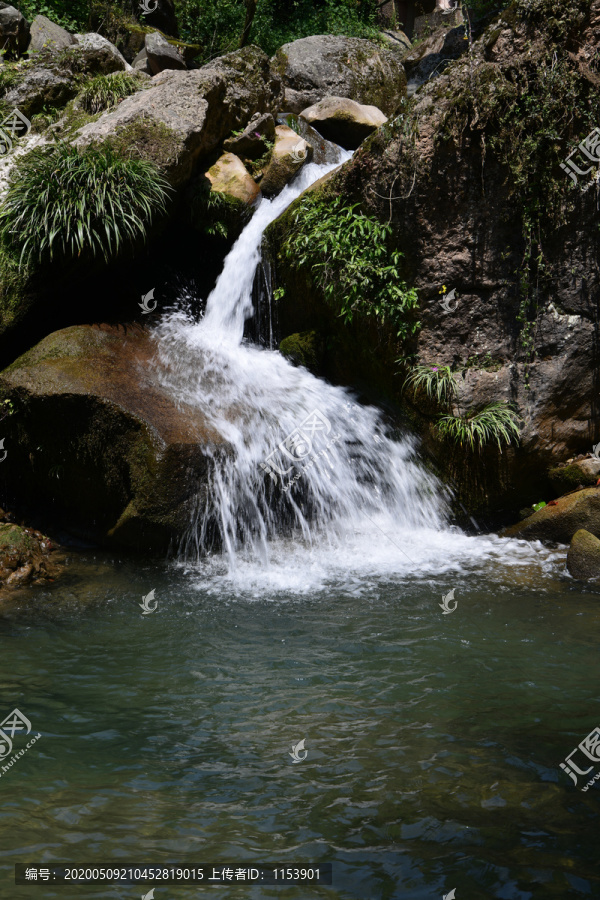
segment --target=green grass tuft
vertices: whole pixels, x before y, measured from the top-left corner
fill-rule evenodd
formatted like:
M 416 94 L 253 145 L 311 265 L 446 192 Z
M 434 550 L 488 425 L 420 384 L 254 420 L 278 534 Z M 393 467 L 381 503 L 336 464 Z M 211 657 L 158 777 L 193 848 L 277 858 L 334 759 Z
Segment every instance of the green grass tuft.
M 461 416 L 445 415 L 440 417 L 436 425 L 437 430 L 441 437 L 446 438 L 462 446 L 467 445 L 471 450 L 480 449 L 491 441 L 495 441 L 501 450 L 503 443 L 508 445 L 513 441 L 518 442 L 520 434 L 518 414 L 512 410 L 505 401 L 496 401 L 475 412 L 469 412 Z
M 121 71 L 107 75 L 99 75 L 90 79 L 78 94 L 77 103 L 82 109 L 91 114 L 97 113 L 116 105 L 119 101 L 136 92 L 142 88 L 142 81 L 136 76 Z

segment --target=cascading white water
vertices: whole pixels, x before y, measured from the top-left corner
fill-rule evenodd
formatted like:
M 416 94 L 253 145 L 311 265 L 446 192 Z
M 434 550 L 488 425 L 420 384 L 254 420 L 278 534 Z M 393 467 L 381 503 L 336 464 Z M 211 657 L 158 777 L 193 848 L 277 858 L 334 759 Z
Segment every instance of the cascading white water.
M 233 447 L 231 456 L 214 458 L 208 502 L 199 505 L 182 550 L 187 559 L 204 557 L 209 545 L 208 523 L 217 526 L 232 576 L 239 561 L 262 571 L 285 546 L 285 567 L 294 569 L 290 557 L 299 544 L 333 554 L 338 564 L 349 567 L 372 559 L 379 571 L 439 570 L 445 564 L 451 537 L 454 557 L 472 553 L 472 540 L 447 526 L 441 485 L 416 462 L 414 441 L 407 436 L 395 441 L 386 436 L 378 409 L 355 405 L 349 391 L 322 381 L 304 369 L 292 366 L 277 352 L 243 343 L 244 323 L 252 314 L 252 288 L 264 230 L 304 190 L 332 167 L 307 164 L 292 184 L 272 201 L 262 199 L 252 219 L 229 254 L 200 323 L 180 311 L 169 314 L 158 326 L 159 379 L 182 403 L 198 408 Z M 296 585 L 307 579 L 306 563 L 301 564 Z M 340 162 L 351 156 L 340 150 Z

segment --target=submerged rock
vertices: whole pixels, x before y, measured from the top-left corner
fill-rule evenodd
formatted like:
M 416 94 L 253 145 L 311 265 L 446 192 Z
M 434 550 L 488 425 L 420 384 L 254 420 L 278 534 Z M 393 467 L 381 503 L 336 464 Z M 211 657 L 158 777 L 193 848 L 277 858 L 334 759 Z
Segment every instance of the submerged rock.
M 387 122 L 387 118 L 377 107 L 359 104 L 353 100 L 342 97 L 326 97 L 318 103 L 302 111 L 301 117 L 327 139 L 349 150 L 356 150 L 364 140 L 378 128 Z
M 77 39 L 65 29 L 53 22 L 45 16 L 41 15 L 37 15 L 33 20 L 31 27 L 31 40 L 28 49 L 30 54 L 36 52 L 46 49 L 53 52 L 57 52 L 77 43 Z
M 291 181 L 294 176 L 313 155 L 313 147 L 292 129 L 285 125 L 281 125 L 276 128 L 275 143 L 271 158 L 260 184 L 263 195 L 269 198 L 276 196 Z
M 96 121 L 79 130 L 75 143 L 79 146 L 108 142 L 127 152 L 134 142 L 143 157 L 161 166 L 174 186 L 182 185 L 192 177 L 197 162 L 214 151 L 231 132 L 245 126 L 256 112 L 270 112 L 277 108 L 280 98 L 280 84 L 270 73 L 268 57 L 256 47 L 248 47 L 222 57 L 208 65 L 193 71 L 165 71 L 154 77 L 148 89 L 123 100 L 116 109 L 106 112 Z
M 501 536 L 536 540 L 536 539 L 568 544 L 578 530 L 583 529 L 600 538 L 600 490 L 591 487 L 565 496 L 548 504 L 524 520 L 504 530 Z
M 1 396 L 13 399 L 18 412 L 5 423 L 6 446 L 14 446 L 0 470 L 2 495 L 46 506 L 71 529 L 100 541 L 161 553 L 187 529 L 209 470 L 209 453 L 227 452 L 225 441 L 195 410 L 180 405 L 154 380 L 151 367 L 156 348 L 148 332 L 140 328 L 121 329 L 108 326 L 79 326 L 52 333 L 0 375 Z
M 588 531 L 582 528 L 575 533 L 572 539 L 567 556 L 567 569 L 573 577 L 582 580 L 600 577 L 600 540 Z
M 397 108 L 406 91 L 406 73 L 397 53 L 366 40 L 332 35 L 318 35 L 305 38 L 283 45 L 272 60 L 273 71 L 281 78 L 284 90 L 286 111 L 297 113 L 327 96 L 348 97 L 360 103 L 374 105 L 390 116 Z

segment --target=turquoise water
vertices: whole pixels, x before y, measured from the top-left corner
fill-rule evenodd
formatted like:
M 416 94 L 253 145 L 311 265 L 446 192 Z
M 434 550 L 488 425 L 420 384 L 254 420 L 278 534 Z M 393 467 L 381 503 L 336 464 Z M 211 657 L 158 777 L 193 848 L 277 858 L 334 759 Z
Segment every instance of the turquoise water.
M 564 556 L 534 548 L 505 556 L 500 542 L 493 553 L 452 565 L 444 572 L 377 573 L 366 559 L 337 571 L 324 565 L 322 553 L 282 544 L 272 574 L 244 570 L 229 578 L 218 560 L 201 568 L 150 564 L 91 553 L 72 559 L 65 577 L 49 588 L 31 590 L 11 602 L 0 624 L 2 661 L 1 710 L 21 709 L 43 737 L 1 777 L 1 897 L 138 898 L 147 892 L 142 886 L 15 887 L 13 863 L 296 864 L 334 863 L 332 887 L 170 886 L 156 889 L 155 900 L 204 896 L 249 897 L 439 900 L 454 888 L 457 899 L 600 897 L 597 840 L 599 787 L 582 794 L 559 769 L 559 763 L 600 721 L 598 693 L 599 596 L 563 575 Z M 308 756 L 301 764 L 291 763 L 290 748 L 304 738 Z M 454 587 L 457 611 L 443 616 L 438 603 Z M 144 617 L 138 603 L 154 589 L 157 611 Z

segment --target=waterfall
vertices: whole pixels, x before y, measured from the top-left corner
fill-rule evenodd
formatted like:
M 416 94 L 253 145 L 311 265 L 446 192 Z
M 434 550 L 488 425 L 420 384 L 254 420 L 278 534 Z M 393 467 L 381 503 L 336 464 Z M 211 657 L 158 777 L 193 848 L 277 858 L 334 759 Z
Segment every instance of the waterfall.
M 273 200 L 261 199 L 253 217 L 226 258 L 221 276 L 209 297 L 204 316 L 198 323 L 182 310 L 169 313 L 156 328 L 160 382 L 182 403 L 197 408 L 227 440 L 233 452 L 212 459 L 208 500 L 200 501 L 181 550 L 185 559 L 203 558 L 211 547 L 214 530 L 231 573 L 242 559 L 266 568 L 275 547 L 286 541 L 311 547 L 351 548 L 360 534 L 362 551 L 377 554 L 382 545 L 395 546 L 396 567 L 408 561 L 413 568 L 424 554 L 439 558 L 435 536 L 447 531 L 441 486 L 418 462 L 412 437 L 391 438 L 378 409 L 357 404 L 349 390 L 331 385 L 289 362 L 277 352 L 244 342 L 244 323 L 253 315 L 252 287 L 260 256 L 263 232 L 303 190 L 350 155 L 340 149 L 337 164 L 307 164 L 287 188 Z

